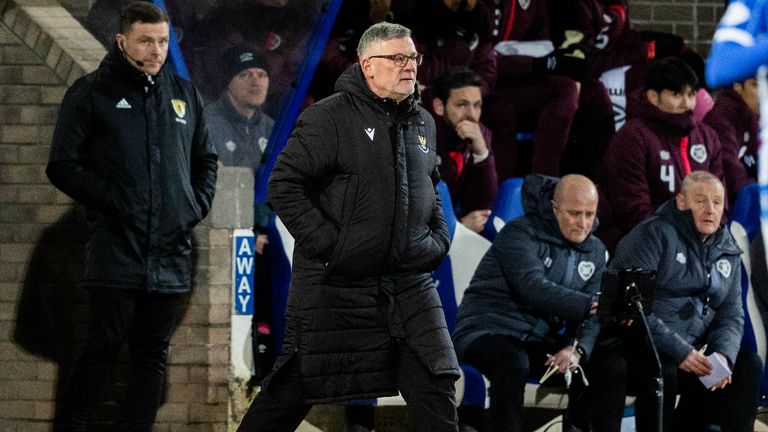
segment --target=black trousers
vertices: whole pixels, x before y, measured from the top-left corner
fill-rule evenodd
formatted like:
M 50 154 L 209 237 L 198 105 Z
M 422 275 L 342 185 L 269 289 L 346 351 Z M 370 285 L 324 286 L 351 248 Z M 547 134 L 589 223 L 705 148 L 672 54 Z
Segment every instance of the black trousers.
M 397 385 L 407 404 L 409 431 L 428 432 L 458 431 L 454 385 L 456 376 L 447 375 L 435 376 L 421 363 L 414 352 L 404 343 L 400 343 L 397 370 Z M 263 388 L 251 405 L 241 422 L 237 432 L 281 432 L 294 431 L 308 413 L 312 405 L 305 402 L 298 365 L 295 354 L 288 362 L 278 369 L 273 371 L 267 386 Z
M 517 432 L 523 430 L 522 418 L 525 386 L 529 379 L 539 379 L 547 369 L 544 365 L 547 354 L 555 354 L 558 348 L 551 344 L 522 342 L 508 336 L 498 335 L 487 335 L 479 338 L 468 347 L 463 362 L 474 367 L 490 380 L 491 385 L 489 390 L 492 425 L 494 432 Z M 621 391 L 622 401 L 609 404 L 604 404 L 599 407 L 590 403 L 583 390 L 582 379 L 574 374 L 572 387 L 569 396 L 569 408 L 566 414 L 566 420 L 573 416 L 572 424 L 591 422 L 593 431 L 619 431 L 623 409 L 623 387 L 615 391 Z M 614 391 L 614 378 L 620 376 L 623 383 L 623 363 L 613 361 L 615 357 L 620 357 L 619 353 L 606 351 L 602 352 L 596 350 L 589 362 L 582 365 L 591 387 L 598 391 Z
M 669 357 L 661 356 L 664 384 L 663 431 L 701 431 L 709 424 L 719 424 L 723 432 L 749 432 L 753 431 L 760 394 L 760 385 L 762 374 L 762 365 L 758 355 L 742 348 L 739 352 L 733 370 L 733 382 L 722 390 L 712 391 L 706 389 L 695 375 L 678 369 L 677 364 Z M 655 393 L 655 379 L 658 369 L 654 360 L 640 352 L 633 356 L 628 356 L 629 371 L 637 371 L 636 423 L 638 432 L 655 432 L 658 415 L 658 405 Z M 675 410 L 675 399 L 679 393 L 680 400 Z
M 155 294 L 131 290 L 92 288 L 90 292 L 90 321 L 85 349 L 74 366 L 74 371 L 63 397 L 61 415 L 57 425 L 58 431 L 85 431 L 94 408 L 111 375 L 114 361 L 122 344 L 127 341 L 130 349 L 129 380 L 127 386 L 125 423 L 128 431 L 151 432 L 163 391 L 169 342 L 176 325 L 183 298 L 182 294 Z

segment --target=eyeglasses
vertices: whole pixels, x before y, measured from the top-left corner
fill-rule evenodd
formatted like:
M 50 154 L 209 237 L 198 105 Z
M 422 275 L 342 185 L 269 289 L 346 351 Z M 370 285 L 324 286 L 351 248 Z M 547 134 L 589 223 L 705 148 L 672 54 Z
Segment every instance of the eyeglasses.
M 418 53 L 410 55 L 399 54 L 391 55 L 372 55 L 367 58 L 385 58 L 393 61 L 397 67 L 402 67 L 406 66 L 409 61 L 413 61 L 417 66 L 421 64 L 423 60 L 423 54 Z

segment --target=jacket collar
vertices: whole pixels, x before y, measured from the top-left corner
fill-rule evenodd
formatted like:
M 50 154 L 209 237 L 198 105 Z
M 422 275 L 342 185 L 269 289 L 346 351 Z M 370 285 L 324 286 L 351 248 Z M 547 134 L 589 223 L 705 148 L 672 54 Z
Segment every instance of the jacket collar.
M 696 229 L 695 224 L 691 210 L 678 210 L 674 197 L 660 206 L 655 213 L 656 216 L 669 220 L 675 229 L 689 246 L 695 250 L 700 251 L 705 248 L 714 247 L 724 253 L 731 254 L 738 254 L 742 251 L 736 244 L 724 225 L 721 223 L 717 231 L 706 239 L 706 241 L 702 241 L 699 233 Z
M 402 101 L 398 103 L 389 98 L 384 98 L 380 97 L 371 91 L 366 82 L 359 64 L 354 64 L 345 70 L 337 80 L 335 86 L 335 91 L 349 93 L 363 100 L 370 105 L 374 106 L 385 112 L 391 113 L 398 119 L 418 112 L 418 105 L 414 94 L 412 94 Z
M 638 109 L 638 116 L 647 120 L 652 128 L 666 134 L 672 133 L 676 136 L 684 136 L 689 134 L 695 127 L 695 123 L 693 111 L 688 111 L 684 113 L 676 114 L 667 113 L 661 110 L 649 102 L 643 92 Z
M 117 42 L 115 42 L 100 64 L 100 68 L 103 67 L 108 69 L 119 76 L 120 78 L 139 86 L 146 87 L 150 89 L 154 88 L 163 78 L 167 72 L 167 60 L 156 75 L 152 76 L 146 74 L 133 67 L 126 59 L 123 53 L 118 47 Z

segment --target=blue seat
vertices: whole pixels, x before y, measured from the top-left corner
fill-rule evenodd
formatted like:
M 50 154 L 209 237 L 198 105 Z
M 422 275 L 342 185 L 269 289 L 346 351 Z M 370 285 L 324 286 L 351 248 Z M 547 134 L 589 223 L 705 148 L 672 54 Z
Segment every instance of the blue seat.
M 742 299 L 745 316 L 744 329 L 744 335 L 742 339 L 742 346 L 756 352 L 765 364 L 766 356 L 766 329 L 756 301 L 751 279 L 752 259 L 749 252 L 751 243 L 760 231 L 760 216 L 759 187 L 757 183 L 751 183 L 741 189 L 732 210 L 729 222 L 729 229 L 740 248 L 744 251 L 742 255 Z M 763 395 L 768 394 L 768 376 L 764 369 L 762 388 Z M 765 257 L 756 257 L 756 259 L 765 259 Z
M 498 191 L 491 214 L 481 234 L 492 242 L 496 235 L 507 222 L 523 215 L 524 211 L 522 205 L 522 194 L 523 178 L 511 178 L 502 182 Z

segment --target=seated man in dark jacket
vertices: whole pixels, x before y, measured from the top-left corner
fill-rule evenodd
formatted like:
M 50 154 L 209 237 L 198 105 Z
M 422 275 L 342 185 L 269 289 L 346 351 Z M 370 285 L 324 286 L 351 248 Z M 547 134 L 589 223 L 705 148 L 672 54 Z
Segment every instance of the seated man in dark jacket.
M 618 269 L 629 268 L 653 269 L 657 271 L 655 296 L 652 313 L 648 316 L 649 326 L 662 363 L 664 383 L 664 402 L 663 427 L 665 431 L 702 430 L 707 420 L 714 420 L 703 414 L 711 406 L 724 431 L 752 431 L 758 403 L 761 371 L 760 360 L 755 353 L 740 348 L 744 323 L 741 296 L 741 251 L 726 228 L 720 224 L 725 201 L 724 186 L 713 174 L 703 171 L 694 171 L 683 180 L 679 194 L 661 206 L 651 218 L 637 226 L 620 242 L 610 267 Z M 636 405 L 637 431 L 656 431 L 657 409 L 654 380 L 658 369 L 646 344 L 634 341 L 627 346 L 628 371 L 636 371 L 639 380 Z M 707 388 L 697 378 L 710 374 L 717 362 L 724 362 L 732 371 Z M 676 394 L 681 394 L 680 402 L 675 410 Z
M 490 380 L 491 413 L 494 431 L 522 431 L 523 389 L 530 376 L 540 377 L 545 367 L 552 365 L 561 373 L 573 370 L 590 356 L 598 331 L 596 296 L 606 261 L 604 245 L 593 234 L 598 197 L 595 187 L 588 178 L 578 175 L 568 175 L 555 185 L 556 179 L 533 174 L 526 178 L 523 190 L 523 203 L 527 214 L 505 225 L 482 260 L 459 307 L 453 338 L 460 360 L 475 367 Z M 601 429 L 600 420 L 595 420 L 592 430 L 618 430 L 618 425 L 613 429 Z M 621 416 L 623 401 L 613 410 Z M 607 407 L 601 407 L 606 414 L 613 411 Z

